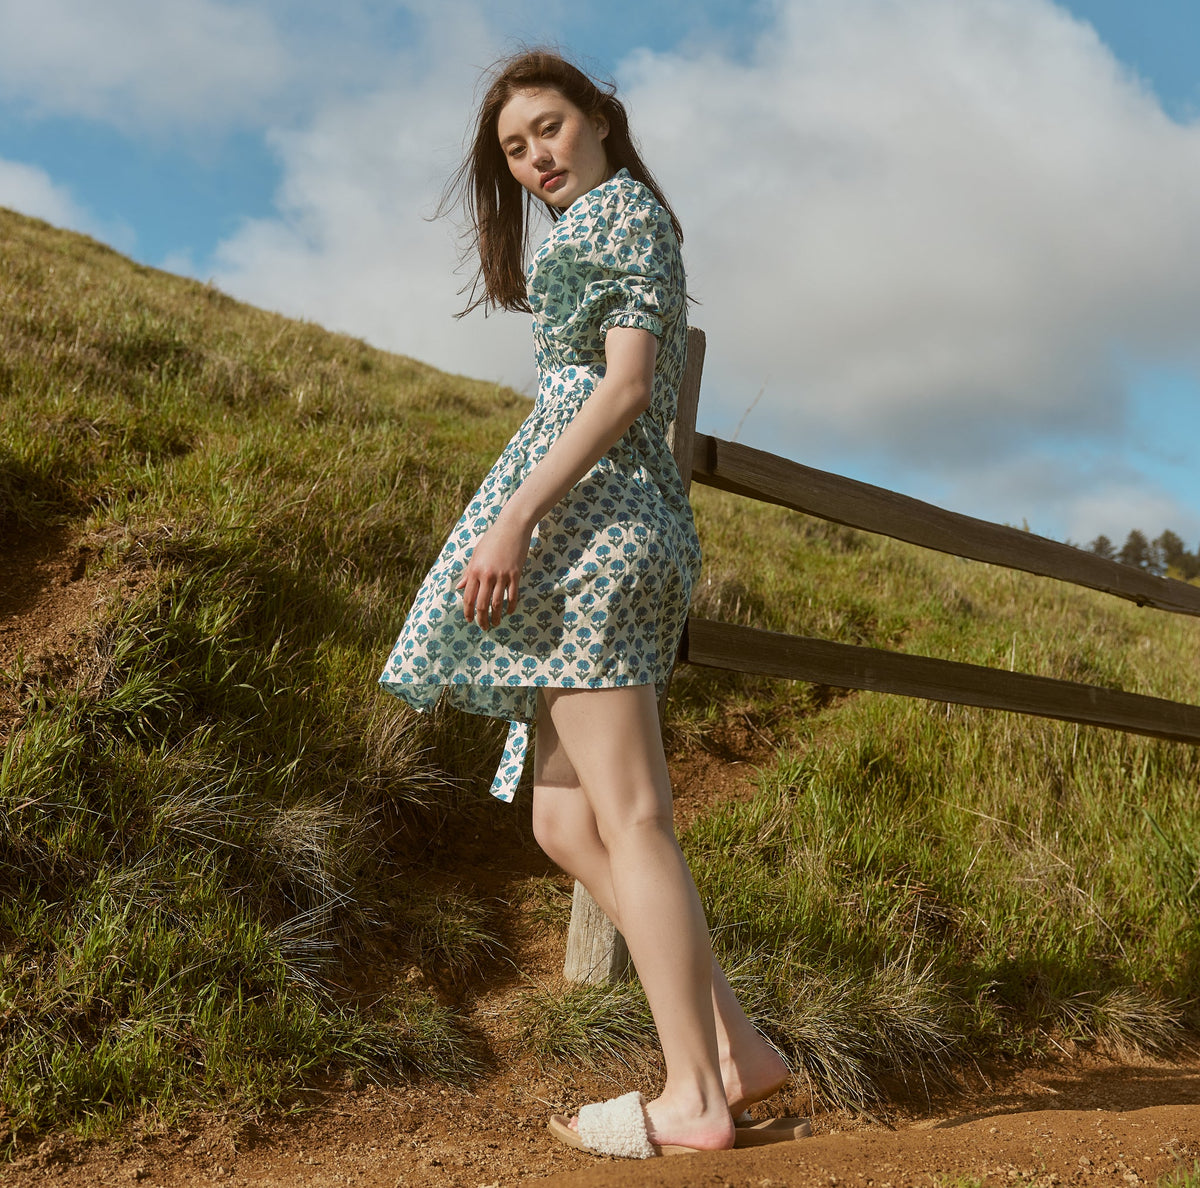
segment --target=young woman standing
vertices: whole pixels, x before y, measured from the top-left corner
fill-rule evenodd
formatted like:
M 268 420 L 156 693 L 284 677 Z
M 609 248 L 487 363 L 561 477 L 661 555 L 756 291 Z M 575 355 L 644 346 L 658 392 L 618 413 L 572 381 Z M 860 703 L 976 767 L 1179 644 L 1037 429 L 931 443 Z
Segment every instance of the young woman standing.
M 624 935 L 651 1008 L 668 1071 L 663 1092 L 647 1104 L 635 1093 L 550 1124 L 559 1138 L 611 1153 L 647 1156 L 669 1149 L 723 1149 L 735 1144 L 735 1115 L 782 1086 L 788 1068 L 746 1018 L 712 954 L 703 908 L 673 829 L 671 794 L 656 704 L 676 651 L 701 560 L 691 510 L 666 440 L 686 353 L 686 295 L 678 222 L 633 145 L 623 104 L 556 53 L 531 51 L 499 64 L 478 113 L 474 144 L 453 183 L 466 202 L 480 263 L 468 310 L 482 304 L 532 312 L 539 381 L 537 403 L 485 479 L 426 577 L 381 679 L 385 689 L 426 710 L 443 694 L 462 709 L 509 719 L 509 737 L 492 792 L 510 801 L 523 766 L 528 727 L 535 722 L 534 835 L 547 854 L 587 888 Z M 533 200 L 543 203 L 554 223 L 525 269 L 525 250 Z

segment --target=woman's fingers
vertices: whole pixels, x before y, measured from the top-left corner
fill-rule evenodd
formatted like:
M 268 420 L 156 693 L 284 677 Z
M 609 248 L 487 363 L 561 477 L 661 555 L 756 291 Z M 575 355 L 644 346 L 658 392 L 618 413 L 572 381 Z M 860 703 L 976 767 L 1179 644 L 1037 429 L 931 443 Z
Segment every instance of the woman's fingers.
M 530 533 L 523 528 L 512 526 L 501 517 L 479 539 L 456 587 L 462 591 L 464 617 L 485 630 L 500 623 L 505 613 L 515 610 L 520 577 L 530 547 Z
M 475 604 L 476 613 L 475 618 L 479 626 L 485 630 L 500 623 L 506 610 L 511 608 L 514 604 L 509 598 L 506 592 L 511 586 L 501 579 L 490 583 L 480 583 Z
M 485 628 L 497 625 L 501 622 L 504 612 L 504 605 L 502 593 L 497 592 L 489 606 L 489 621 L 485 624 Z
M 490 622 L 483 626 L 494 626 L 500 623 L 505 613 L 510 613 L 516 607 L 516 594 L 518 583 L 515 577 L 509 576 L 496 581 L 488 603 L 490 614 Z
M 480 585 L 479 593 L 476 605 L 476 622 L 481 629 L 486 630 L 495 623 L 499 622 L 502 611 L 497 604 L 500 597 L 498 585 L 487 582 Z
M 474 619 L 479 583 L 478 579 L 468 567 L 462 578 L 457 584 L 456 589 L 461 592 L 464 617 L 469 620 Z
M 490 606 L 491 617 L 489 625 L 494 626 L 499 624 L 505 612 L 507 600 L 507 582 L 498 582 L 493 591 Z
M 481 629 L 486 630 L 501 623 L 504 614 L 515 607 L 519 580 L 511 575 L 478 575 L 469 567 L 456 587 L 462 594 L 464 617 L 469 621 L 474 621 Z
M 467 587 L 464 593 L 464 613 L 467 620 L 475 622 L 482 630 L 488 627 L 487 617 L 489 615 L 490 593 L 487 586 L 486 579 L 476 581 Z

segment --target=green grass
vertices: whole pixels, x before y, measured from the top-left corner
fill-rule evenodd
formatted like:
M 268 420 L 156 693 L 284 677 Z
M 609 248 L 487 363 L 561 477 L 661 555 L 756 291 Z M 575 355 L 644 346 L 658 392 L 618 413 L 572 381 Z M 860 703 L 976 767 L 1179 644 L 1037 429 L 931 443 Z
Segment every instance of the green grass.
M 864 1105 L 891 1075 L 915 1084 L 982 1053 L 1034 1056 L 1070 1040 L 1119 1052 L 1168 1050 L 1197 1019 L 1194 988 L 1200 975 L 1200 835 L 1195 798 L 1200 762 L 1196 748 L 1037 719 L 884 696 L 860 695 L 822 707 L 817 690 L 768 711 L 779 749 L 753 801 L 724 806 L 696 823 L 684 841 L 728 962 L 753 972 L 761 993 L 751 996 L 759 1023 L 833 1101 Z M 738 594 L 752 622 L 885 647 L 1096 683 L 1192 702 L 1200 701 L 1200 676 L 1190 662 L 1200 635 L 1192 620 L 1159 615 L 1075 588 L 837 530 L 805 527 L 805 520 L 705 491 L 697 503 L 715 589 L 737 556 L 772 557 L 771 565 L 744 568 Z M 687 713 L 714 700 L 716 677 L 685 672 L 677 690 Z M 719 597 L 705 589 L 700 612 L 713 614 Z M 744 677 L 740 697 L 767 693 Z
M 480 466 L 521 407 L 518 398 L 235 303 L 209 288 L 140 268 L 87 240 L 5 214 L 0 383 L 0 533 L 12 542 L 67 526 L 89 549 L 89 573 L 113 584 L 77 656 L 57 665 L 19 663 L 3 677 L 7 726 L 0 778 L 0 1094 L 14 1127 L 37 1130 L 71 1121 L 93 1130 L 146 1110 L 169 1116 L 198 1104 L 245 1110 L 287 1105 L 295 1091 L 342 1069 L 460 1079 L 478 1069 L 477 1049 L 457 1011 L 420 988 L 405 987 L 364 1008 L 340 1003 L 333 991 L 342 962 L 362 952 L 381 922 L 400 928 L 405 956 L 451 982 L 468 978 L 500 948 L 486 904 L 393 889 L 412 876 L 408 839 L 445 821 L 490 757 L 495 729 L 465 731 L 442 715 L 420 719 L 375 692 L 374 681 L 401 609 Z
M 629 1068 L 642 1069 L 654 1043 L 654 1028 L 647 1001 L 636 984 L 624 981 L 612 986 L 577 985 L 558 992 L 544 989 L 527 990 L 517 1000 L 521 1042 L 540 1062 L 598 1071 L 613 1071 L 614 1063 Z
M 1158 1180 L 1158 1188 L 1200 1188 L 1200 1161 L 1195 1161 L 1190 1168 L 1182 1166 Z
M 195 1107 L 289 1108 L 329 1076 L 469 1078 L 484 1058 L 464 1014 L 490 971 L 509 962 L 497 904 L 471 897 L 445 869 L 431 880 L 437 839 L 521 815 L 486 802 L 503 725 L 442 712 L 422 718 L 375 691 L 375 679 L 417 584 L 472 489 L 527 407 L 520 397 L 238 303 L 204 285 L 145 269 L 86 239 L 0 212 L 0 541 L 21 542 L 55 532 L 86 547 L 87 572 L 109 591 L 70 657 L 22 657 L 0 680 L 0 1093 L 9 1127 L 26 1133 L 69 1124 L 95 1132 L 141 1112 L 176 1117 Z M 675 747 L 710 745 L 732 714 L 774 747 L 755 798 L 701 816 L 684 839 L 726 964 L 757 1022 L 824 1097 L 849 1106 L 869 1105 L 901 1077 L 917 1090 L 981 1054 L 1041 1055 L 1069 1042 L 1164 1052 L 1197 1025 L 1200 757 L 1194 748 L 1033 719 L 686 669 L 674 681 L 667 735 Z M 1200 702 L 1197 625 L 1053 582 L 948 558 L 698 488 L 694 498 L 706 558 L 698 614 Z M 527 991 L 515 986 L 526 1052 L 544 1062 L 596 1067 L 643 1060 L 652 1040 L 637 990 Z M 343 993 L 346 970 L 371 965 L 382 938 L 425 975 L 364 997 Z M 532 924 L 564 927 L 566 906 L 553 883 L 531 880 L 519 905 Z

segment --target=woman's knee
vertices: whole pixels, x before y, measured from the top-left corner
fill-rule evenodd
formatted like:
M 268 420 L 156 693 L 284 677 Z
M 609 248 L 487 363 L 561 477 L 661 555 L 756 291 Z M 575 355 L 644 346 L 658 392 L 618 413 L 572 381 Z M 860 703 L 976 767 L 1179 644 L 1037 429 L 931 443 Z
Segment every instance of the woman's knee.
M 597 834 L 602 844 L 609 850 L 642 837 L 658 834 L 676 839 L 671 802 L 649 792 L 645 795 L 625 798 L 598 806 L 596 817 Z
M 546 855 L 560 865 L 559 857 L 562 847 L 562 831 L 558 815 L 552 809 L 541 804 L 535 799 L 532 815 L 532 828 L 535 840 Z
M 577 858 L 587 847 L 599 844 L 593 819 L 578 810 L 578 805 L 569 803 L 568 798 L 581 795 L 580 791 L 556 787 L 535 790 L 532 818 L 532 826 L 535 839 L 545 854 L 559 866 L 573 874 Z

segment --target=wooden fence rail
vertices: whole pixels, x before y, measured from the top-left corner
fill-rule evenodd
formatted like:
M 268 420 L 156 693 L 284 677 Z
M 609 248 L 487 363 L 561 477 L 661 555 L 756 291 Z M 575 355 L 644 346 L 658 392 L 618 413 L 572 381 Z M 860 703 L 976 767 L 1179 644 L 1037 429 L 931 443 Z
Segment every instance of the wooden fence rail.
M 1200 707 L 1095 686 L 974 665 L 790 635 L 704 619 L 689 618 L 680 659 L 698 665 L 980 707 L 1010 711 L 1116 729 L 1174 741 L 1200 744 Z
M 965 516 L 877 487 L 815 469 L 735 443 L 694 432 L 705 343 L 702 331 L 689 329 L 688 355 L 671 446 L 686 486 L 695 481 L 855 528 L 958 556 L 1065 581 L 1170 612 L 1200 616 L 1200 587 L 1147 573 L 1034 534 Z M 755 628 L 689 617 L 677 660 L 698 665 L 1036 715 L 1200 745 L 1200 707 L 1122 691 L 979 666 L 766 631 Z M 581 885 L 576 884 L 564 974 L 571 981 L 600 982 L 620 977 L 628 959 L 623 940 Z
M 812 468 L 739 444 L 704 435 L 695 435 L 691 475 L 697 482 L 877 534 L 886 535 L 938 551 L 1074 583 L 1162 610 L 1200 616 L 1200 587 L 1155 575 L 1028 532 L 969 517 L 890 491 Z

